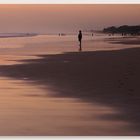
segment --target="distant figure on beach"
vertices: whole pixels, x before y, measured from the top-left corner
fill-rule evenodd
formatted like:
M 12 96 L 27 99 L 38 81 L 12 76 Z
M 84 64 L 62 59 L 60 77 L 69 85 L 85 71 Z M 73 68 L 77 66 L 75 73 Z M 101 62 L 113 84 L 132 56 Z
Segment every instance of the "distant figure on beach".
M 79 51 L 83 50 L 82 49 L 81 45 L 82 37 L 82 31 L 80 30 L 78 35 L 78 39 L 80 44 L 78 45 L 80 46 Z

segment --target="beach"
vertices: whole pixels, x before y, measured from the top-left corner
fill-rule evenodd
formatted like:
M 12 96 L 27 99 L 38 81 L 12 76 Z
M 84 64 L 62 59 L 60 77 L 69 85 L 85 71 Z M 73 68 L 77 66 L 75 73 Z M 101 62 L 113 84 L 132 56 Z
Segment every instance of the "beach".
M 80 53 L 79 51 L 77 39 L 75 35 L 63 36 L 60 37 L 56 35 L 37 35 L 39 36 L 16 38 L 0 38 L 0 84 L 0 96 L 1 104 L 0 108 L 1 112 L 0 119 L 0 135 L 25 135 L 29 136 L 34 135 L 41 136 L 39 135 L 50 136 L 63 135 L 67 136 L 71 135 L 78 136 L 99 136 L 108 135 L 112 136 L 119 135 L 121 136 L 140 135 L 140 94 L 139 84 L 140 74 L 140 37 L 133 37 L 123 38 L 119 36 L 110 37 L 106 35 L 92 36 L 85 36 L 82 43 L 82 50 Z

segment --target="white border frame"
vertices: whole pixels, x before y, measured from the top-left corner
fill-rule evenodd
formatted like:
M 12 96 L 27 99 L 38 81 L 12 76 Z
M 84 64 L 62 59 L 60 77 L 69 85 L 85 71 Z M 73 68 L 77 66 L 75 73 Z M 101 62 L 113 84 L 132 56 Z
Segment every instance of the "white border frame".
M 0 0 L 0 4 L 140 4 L 140 0 Z

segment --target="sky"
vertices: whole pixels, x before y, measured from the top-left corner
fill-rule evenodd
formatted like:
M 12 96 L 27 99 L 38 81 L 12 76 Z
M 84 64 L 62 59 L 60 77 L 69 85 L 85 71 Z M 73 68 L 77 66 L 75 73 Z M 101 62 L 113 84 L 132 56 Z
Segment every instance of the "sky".
M 106 27 L 110 26 L 131 25 L 140 25 L 140 4 L 134 5 L 130 4 L 126 5 L 121 5 L 115 4 L 113 5 L 109 4 L 99 5 L 95 4 L 85 5 L 72 5 L 68 4 L 62 5 L 55 4 L 57 5 L 49 5 L 45 4 L 41 5 L 37 4 L 38 5 L 5 5 L 1 4 L 0 7 L 0 33 L 26 32 L 45 33 L 52 33 L 65 32 L 63 33 L 70 32 L 77 32 L 79 29 L 84 30 L 91 30 L 89 29 L 97 30 L 101 30 Z

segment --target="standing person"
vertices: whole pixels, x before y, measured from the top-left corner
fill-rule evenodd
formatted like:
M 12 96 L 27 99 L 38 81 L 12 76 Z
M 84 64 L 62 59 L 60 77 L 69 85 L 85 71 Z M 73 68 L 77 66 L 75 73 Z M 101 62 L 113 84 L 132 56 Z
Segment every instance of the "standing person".
M 81 45 L 82 37 L 82 32 L 83 31 L 79 30 L 78 39 L 80 44 L 78 45 L 80 46 L 79 50 L 81 51 L 82 49 Z

